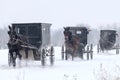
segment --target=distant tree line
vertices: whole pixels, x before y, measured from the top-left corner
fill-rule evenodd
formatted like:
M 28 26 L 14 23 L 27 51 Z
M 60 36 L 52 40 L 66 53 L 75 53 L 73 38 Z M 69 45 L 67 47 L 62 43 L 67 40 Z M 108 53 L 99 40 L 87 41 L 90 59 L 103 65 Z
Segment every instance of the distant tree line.
M 116 39 L 116 42 L 120 44 L 120 24 L 105 25 L 97 26 L 100 28 L 95 27 L 97 28 L 90 27 L 89 25 L 83 25 L 85 24 L 79 25 L 79 24 L 75 26 L 83 26 L 87 27 L 91 30 L 88 35 L 88 44 L 90 44 L 97 45 L 99 41 L 100 37 L 100 30 L 106 30 L 104 29 L 108 30 L 112 30 L 110 29 L 116 30 L 118 35 Z M 62 26 L 61 28 L 55 29 L 56 30 L 51 29 L 51 45 L 56 46 L 60 46 L 64 45 L 64 37 L 63 32 L 64 30 Z M 7 43 L 9 39 L 7 32 L 8 31 L 8 27 L 3 28 L 5 29 L 0 29 L 0 49 L 6 49 L 7 47 Z
M 6 27 L 2 29 L 1 27 L 0 32 L 0 49 L 6 49 L 7 47 L 8 38 L 8 34 L 7 33 L 8 29 Z

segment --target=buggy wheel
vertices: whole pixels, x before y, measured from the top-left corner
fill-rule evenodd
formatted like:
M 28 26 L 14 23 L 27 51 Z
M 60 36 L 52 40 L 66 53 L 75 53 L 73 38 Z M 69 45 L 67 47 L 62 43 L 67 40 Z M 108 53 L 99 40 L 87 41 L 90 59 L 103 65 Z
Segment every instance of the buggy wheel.
M 119 44 L 117 44 L 116 49 L 116 53 L 118 56 L 119 52 Z
M 89 60 L 89 53 L 87 51 L 87 60 Z
M 90 55 L 92 60 L 93 58 L 93 52 L 92 50 L 90 54 L 92 55 Z
M 54 49 L 52 45 L 51 47 L 50 56 L 50 64 L 53 65 L 54 61 L 54 55 L 53 52 L 54 54 Z
M 93 45 L 91 43 L 90 55 L 91 59 L 93 59 Z
M 64 59 L 64 46 L 62 46 L 61 55 L 63 61 Z
M 42 52 L 41 62 L 42 66 L 45 66 L 45 49 L 43 49 Z
M 101 45 L 97 44 L 97 53 L 101 52 L 100 51 L 100 46 Z
M 89 46 L 87 46 L 87 60 L 89 60 Z
M 119 52 L 119 49 L 116 49 L 116 53 L 118 56 Z
M 8 65 L 11 66 L 12 62 L 12 56 L 11 58 L 10 53 L 8 53 Z

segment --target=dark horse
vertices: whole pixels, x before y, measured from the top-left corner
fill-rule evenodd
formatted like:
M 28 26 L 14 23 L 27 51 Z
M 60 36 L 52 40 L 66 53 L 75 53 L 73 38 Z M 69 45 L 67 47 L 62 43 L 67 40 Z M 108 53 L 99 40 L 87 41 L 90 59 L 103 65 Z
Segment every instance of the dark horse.
M 74 35 L 73 36 L 69 29 L 71 28 L 68 27 L 66 28 L 64 28 L 64 32 L 65 42 L 66 50 L 66 54 L 71 54 L 72 56 L 72 60 L 73 60 L 75 55 L 78 55 L 76 53 L 80 54 L 79 55 L 79 58 L 80 56 L 82 60 L 83 58 L 83 54 L 84 44 L 82 43 L 80 43 L 80 38 L 78 36 Z
M 14 26 L 12 27 L 9 26 L 9 32 L 8 30 L 9 39 L 8 43 L 7 43 L 9 51 L 10 57 L 9 65 L 12 63 L 15 68 L 16 64 L 16 61 L 17 55 L 21 61 L 22 55 L 20 53 L 21 48 L 22 49 L 21 45 L 24 45 L 24 42 L 27 42 L 27 39 L 25 37 L 18 35 L 17 34 L 15 30 L 15 27 Z M 26 58 L 28 58 L 28 50 L 26 49 L 25 48 Z

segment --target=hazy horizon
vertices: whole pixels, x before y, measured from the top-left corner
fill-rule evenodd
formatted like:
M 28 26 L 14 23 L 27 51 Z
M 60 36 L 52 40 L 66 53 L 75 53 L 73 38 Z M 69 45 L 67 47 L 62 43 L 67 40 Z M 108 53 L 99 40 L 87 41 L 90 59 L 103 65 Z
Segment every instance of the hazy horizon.
M 11 23 L 28 22 L 38 22 L 47 23 L 51 23 L 53 28 L 56 28 L 66 26 L 74 26 L 78 24 L 87 24 L 94 28 L 96 28 L 102 25 L 112 24 L 116 23 L 120 24 L 120 13 L 119 9 L 120 5 L 119 6 L 120 1 L 118 0 L 81 0 L 0 0 L 0 27 L 4 27 Z

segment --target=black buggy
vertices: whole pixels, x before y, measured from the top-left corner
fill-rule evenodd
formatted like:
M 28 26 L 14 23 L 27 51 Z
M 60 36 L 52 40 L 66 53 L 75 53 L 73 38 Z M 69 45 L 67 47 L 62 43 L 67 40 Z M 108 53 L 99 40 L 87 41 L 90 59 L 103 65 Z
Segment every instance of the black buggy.
M 54 61 L 53 46 L 51 46 L 50 35 L 50 28 L 51 24 L 45 23 L 16 23 L 11 25 L 13 26 L 11 27 L 15 27 L 15 32 L 16 30 L 17 35 L 22 35 L 27 38 L 27 42 L 22 41 L 22 43 L 25 43 L 21 45 L 20 45 L 23 49 L 32 50 L 33 54 L 34 61 L 35 60 L 41 60 L 41 63 L 44 67 L 46 58 L 48 55 L 50 58 L 50 62 L 52 66 Z M 10 65 L 11 60 L 10 55 L 8 55 L 8 61 Z M 29 54 L 30 54 L 28 51 L 28 56 L 29 58 Z M 26 54 L 20 53 L 24 55 Z
M 114 30 L 100 30 L 100 38 L 99 43 L 97 49 L 98 53 L 101 51 L 105 52 L 103 51 L 108 50 L 116 49 L 116 54 L 119 54 L 119 50 L 118 47 L 119 49 L 119 44 L 116 44 L 116 37 L 117 39 L 116 35 L 117 37 L 117 32 Z
M 82 60 L 83 58 L 83 54 L 86 53 L 87 53 L 87 59 L 88 61 L 90 56 L 92 60 L 93 56 L 93 54 L 92 47 L 93 49 L 92 43 L 89 47 L 89 45 L 87 45 L 87 39 L 89 39 L 87 37 L 89 33 L 89 30 L 85 27 L 64 27 L 64 31 L 65 45 L 62 46 L 62 60 L 64 60 L 64 57 L 67 61 L 69 54 L 72 56 L 72 61 L 73 59 L 73 58 L 79 56 Z M 88 50 L 85 50 L 86 44 L 87 46 L 87 49 Z

